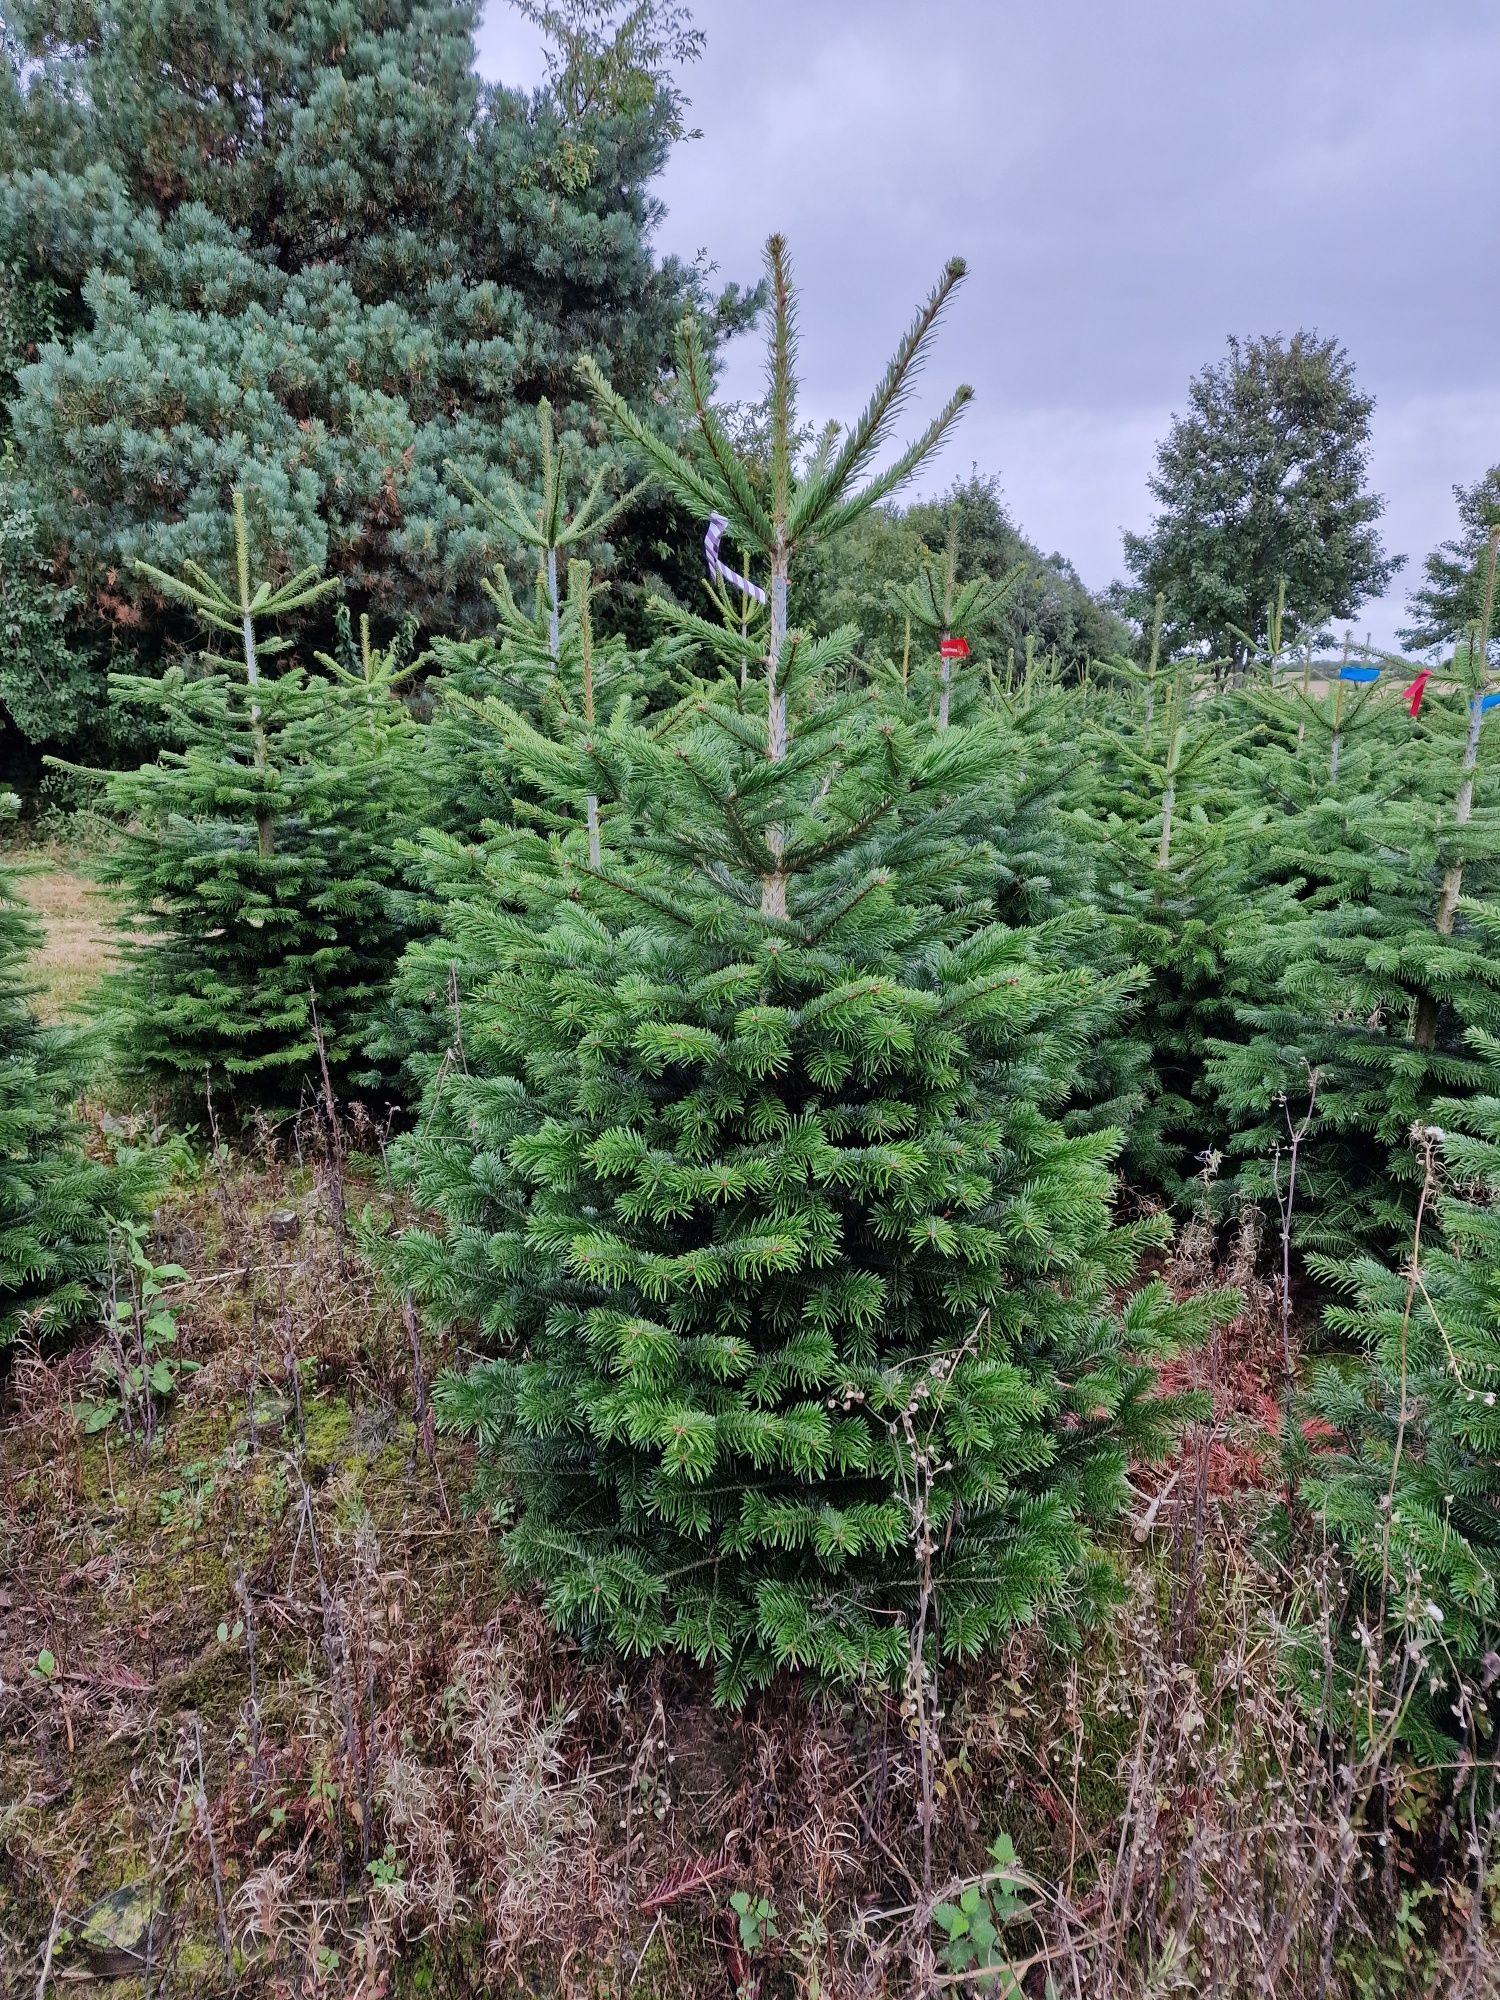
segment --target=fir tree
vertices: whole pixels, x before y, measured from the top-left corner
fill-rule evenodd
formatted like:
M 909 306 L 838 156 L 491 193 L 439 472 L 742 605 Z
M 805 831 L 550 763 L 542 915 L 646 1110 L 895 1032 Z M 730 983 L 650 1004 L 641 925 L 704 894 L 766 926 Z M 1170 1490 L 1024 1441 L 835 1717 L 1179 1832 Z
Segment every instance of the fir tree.
M 409 879 L 421 884 L 425 907 L 397 973 L 390 999 L 390 1032 L 376 1046 L 419 1079 L 451 1056 L 467 996 L 487 979 L 488 944 L 474 957 L 465 948 L 463 927 L 442 921 L 444 906 L 467 903 L 492 871 L 506 871 L 517 848 L 583 824 L 596 860 L 614 793 L 602 807 L 593 760 L 601 723 L 647 712 L 684 646 L 671 636 L 635 653 L 617 636 L 601 637 L 594 632 L 594 592 L 587 563 L 569 563 L 568 586 L 555 615 L 544 568 L 540 568 L 531 612 L 517 606 L 501 566 L 489 588 L 498 613 L 494 639 L 437 642 L 433 651 L 443 670 L 431 689 L 435 710 L 422 767 L 425 806 L 420 833 L 409 844 Z
M 956 508 L 950 518 L 945 558 L 939 563 L 927 562 L 912 584 L 892 586 L 891 597 L 908 623 L 908 633 L 914 630 L 937 649 L 936 684 L 937 727 L 945 730 L 949 725 L 959 661 L 968 659 L 970 638 L 982 624 L 992 622 L 1025 573 L 1021 564 L 999 584 L 978 576 L 960 584 L 957 573 L 958 516 Z M 964 648 L 961 655 L 952 650 L 952 641 Z M 909 677 L 903 661 L 903 685 Z
M 113 1225 L 139 1216 L 157 1180 L 150 1161 L 137 1153 L 112 1166 L 89 1157 L 74 1104 L 90 1073 L 90 1044 L 76 1030 L 41 1024 L 31 1009 L 24 961 L 40 940 L 38 928 L 16 891 L 14 870 L 0 871 L 0 1350 L 19 1336 L 46 1337 L 88 1317 L 96 1309 Z M 0 802 L 8 817 L 16 802 L 7 795 Z
M 1417 717 L 1377 687 L 1360 696 L 1361 733 L 1335 769 L 1333 696 L 1297 703 L 1304 719 L 1326 710 L 1327 741 L 1295 743 L 1285 714 L 1280 741 L 1257 754 L 1257 780 L 1291 808 L 1264 836 L 1259 868 L 1292 889 L 1292 900 L 1246 926 L 1234 949 L 1236 1029 L 1213 1042 L 1209 1077 L 1235 1129 L 1231 1148 L 1248 1160 L 1239 1185 L 1257 1199 L 1271 1192 L 1288 1119 L 1310 1109 L 1296 1228 L 1299 1240 L 1338 1253 L 1364 1243 L 1387 1249 L 1408 1228 L 1413 1195 L 1409 1132 L 1439 1097 L 1458 1099 L 1494 1088 L 1492 1036 L 1500 1031 L 1500 967 L 1493 948 L 1500 933 L 1500 812 L 1481 783 L 1486 690 L 1483 641 L 1477 639 L 1428 690 Z
M 1270 813 L 1262 799 L 1242 796 L 1234 753 L 1247 736 L 1211 688 L 1212 665 L 1192 656 L 1161 663 L 1154 642 L 1147 666 L 1137 678 L 1143 704 L 1118 707 L 1093 737 L 1093 760 L 1102 777 L 1101 802 L 1086 818 L 1097 839 L 1097 885 L 1089 901 L 1112 917 L 1120 954 L 1143 975 L 1130 1035 L 1137 1039 L 1141 1099 L 1129 1122 L 1123 1165 L 1131 1184 L 1162 1195 L 1178 1210 L 1197 1198 L 1192 1185 L 1227 1142 L 1226 1123 L 1207 1086 L 1208 1041 L 1230 1023 L 1230 951 L 1259 887 L 1259 849 Z
M 463 1052 L 437 1077 L 408 1157 L 414 1190 L 445 1230 L 410 1232 L 391 1253 L 396 1281 L 442 1319 L 472 1328 L 492 1355 L 442 1387 L 442 1420 L 480 1441 L 485 1491 L 522 1504 L 508 1548 L 560 1624 L 640 1654 L 672 1646 L 714 1665 L 719 1698 L 735 1702 L 783 1666 L 835 1677 L 899 1671 L 916 1589 L 904 1414 L 922 1409 L 931 1440 L 940 1650 L 967 1654 L 1052 1605 L 1079 1606 L 1091 1563 L 1088 1527 L 1119 1506 L 1127 1454 L 1160 1446 L 1177 1420 L 1142 1356 L 1180 1340 L 1205 1318 L 1147 1287 L 1119 1318 L 1111 1293 L 1129 1277 L 1143 1232 L 1111 1226 L 1110 1134 L 1067 1137 L 1056 1121 L 1089 1031 L 1096 981 L 1048 962 L 1032 935 L 995 925 L 966 827 L 1006 751 L 1004 731 L 931 724 L 881 707 L 856 671 L 853 633 L 817 638 L 788 627 L 788 586 L 796 553 L 840 531 L 913 473 L 968 399 L 960 390 L 915 444 L 873 470 L 961 265 L 949 266 L 857 423 L 795 459 L 795 309 L 783 244 L 771 239 L 771 476 L 758 492 L 710 406 L 699 334 L 684 327 L 682 365 L 699 431 L 691 458 L 648 430 L 591 369 L 600 409 L 683 503 L 723 516 L 770 586 L 762 657 L 742 680 L 740 634 L 681 612 L 677 628 L 700 627 L 702 680 L 664 720 L 616 719 L 580 743 L 518 734 L 518 755 L 558 802 L 569 828 L 512 840 L 479 895 L 450 915 L 470 958 L 489 962 L 463 1014 Z M 595 864 L 580 804 L 590 789 L 615 805 Z
M 620 502 L 606 502 L 599 473 L 580 500 L 572 452 L 553 432 L 550 407 L 544 401 L 538 412 L 543 446 L 542 492 L 534 510 L 510 482 L 501 482 L 499 503 L 472 489 L 484 513 L 508 539 L 536 552 L 537 570 L 530 609 L 518 604 L 503 559 L 483 585 L 496 614 L 493 635 L 471 640 L 438 639 L 431 651 L 440 671 L 426 689 L 434 710 L 423 762 L 424 813 L 409 872 L 426 894 L 425 919 L 411 921 L 412 941 L 391 994 L 386 1030 L 375 1045 L 418 1078 L 451 1049 L 471 973 L 454 935 L 437 921 L 443 902 L 464 898 L 517 829 L 567 828 L 580 800 L 561 807 L 527 767 L 522 744 L 556 745 L 590 737 L 596 722 L 626 704 L 633 710 L 668 697 L 670 672 L 684 645 L 670 635 L 640 651 L 596 630 L 597 589 L 587 563 L 568 560 L 566 594 L 561 590 L 561 566 L 572 548 L 590 546 L 637 496 L 639 487 Z M 593 857 L 597 860 L 602 825 L 600 799 L 585 786 L 581 799 Z
M 124 1074 L 181 1100 L 199 1099 L 206 1086 L 243 1104 L 293 1105 L 317 1063 L 315 1010 L 335 1077 L 343 1084 L 370 1078 L 362 1053 L 403 939 L 395 846 L 416 811 L 408 717 L 391 696 L 401 668 L 364 637 L 359 670 L 338 670 L 332 684 L 310 680 L 300 669 L 263 670 L 288 642 L 264 629 L 337 588 L 306 570 L 279 587 L 251 581 L 245 506 L 237 491 L 234 506 L 235 577 L 227 585 L 193 562 L 180 577 L 150 566 L 155 587 L 189 604 L 210 629 L 238 639 L 242 658 L 228 670 L 209 658 L 203 675 L 117 676 L 118 698 L 157 717 L 171 743 L 153 763 L 103 779 L 108 808 L 122 821 L 119 842 L 100 866 L 101 878 L 123 893 L 120 970 L 105 981 L 104 1000 L 116 1009 L 119 1058 Z
M 1458 644 L 1482 616 L 1490 552 L 1500 524 L 1500 465 L 1495 465 L 1467 487 L 1455 485 L 1453 492 L 1459 515 L 1459 534 L 1439 545 L 1424 561 L 1422 583 L 1409 594 L 1407 609 L 1413 623 L 1399 633 L 1404 645 L 1420 653 Z M 1497 643 L 1492 629 L 1491 646 Z
M 565 714 L 568 678 L 563 671 L 563 604 L 559 570 L 571 550 L 597 544 L 645 490 L 643 481 L 612 503 L 605 497 L 605 469 L 598 469 L 581 500 L 572 492 L 570 449 L 555 434 L 550 403 L 543 398 L 537 411 L 541 450 L 540 498 L 533 509 L 511 481 L 502 478 L 496 502 L 453 467 L 478 507 L 510 543 L 535 552 L 538 565 L 535 605 L 530 619 L 518 608 L 502 562 L 483 585 L 498 615 L 499 653 L 493 645 L 446 646 L 439 655 L 452 678 L 456 671 L 468 684 L 458 685 L 460 717 L 486 669 L 511 696 L 518 694 L 533 708 L 563 699 Z M 574 690 L 583 721 L 593 723 L 596 694 L 604 700 L 622 662 L 624 647 L 613 647 L 609 659 L 595 651 L 586 582 L 572 604 L 575 614 L 573 633 L 580 650 Z M 593 849 L 597 857 L 598 799 L 593 797 L 586 808 Z M 451 732 L 439 732 L 438 749 L 463 756 Z
M 1349 1624 L 1387 1630 L 1385 1669 L 1406 1709 L 1405 1736 L 1444 1762 L 1452 1758 L 1453 1712 L 1447 1704 L 1459 1679 L 1473 1691 L 1492 1689 L 1494 1648 L 1500 1625 L 1500 1194 L 1500 1098 L 1433 1106 L 1446 1124 L 1415 1127 L 1415 1152 L 1423 1193 L 1411 1254 L 1396 1268 L 1369 1255 L 1341 1261 L 1313 1256 L 1312 1269 L 1336 1295 L 1324 1314 L 1332 1341 L 1362 1358 L 1356 1369 L 1345 1358 L 1316 1369 L 1307 1394 L 1310 1411 L 1332 1431 L 1336 1448 L 1316 1450 L 1305 1459 L 1300 1494 L 1349 1556 L 1355 1579 Z
M 590 707 L 603 716 L 624 697 L 650 708 L 671 700 L 670 674 L 682 645 L 670 638 L 632 649 L 621 635 L 596 629 L 604 593 L 587 565 L 572 563 L 556 624 L 541 571 L 529 610 L 518 605 L 499 566 L 492 586 L 497 612 L 493 634 L 474 640 L 438 639 L 431 654 L 440 671 L 426 685 L 433 712 L 428 770 L 428 810 L 425 824 L 467 843 L 482 843 L 487 834 L 538 808 L 537 799 L 517 796 L 496 722 L 501 710 L 513 710 L 544 732 L 564 731 Z M 584 674 L 583 602 L 593 606 L 588 615 L 588 674 Z M 577 576 L 589 573 L 587 592 L 577 589 Z
M 834 543 L 799 558 L 793 594 L 793 617 L 811 629 L 834 629 L 843 622 L 858 622 L 868 650 L 898 662 L 902 656 L 904 613 L 892 595 L 892 586 L 919 585 L 923 569 L 941 559 L 951 530 L 956 529 L 956 565 L 959 575 L 1017 579 L 966 635 L 999 669 L 1011 650 L 1021 657 L 1029 635 L 1040 658 L 1055 652 L 1069 677 L 1080 674 L 1090 659 L 1118 652 L 1129 642 L 1126 624 L 1085 588 L 1066 556 L 1045 552 L 1025 536 L 1008 514 L 996 477 L 975 472 L 951 485 L 938 499 L 887 503 L 864 516 Z
M 1046 552 L 1022 533 L 1006 508 L 998 477 L 973 470 L 937 499 L 913 502 L 905 512 L 905 521 L 935 549 L 942 545 L 945 518 L 956 524 L 956 559 L 963 573 L 1016 578 L 1014 586 L 977 622 L 977 636 L 996 660 L 1012 647 L 1021 652 L 1029 634 L 1039 654 L 1055 654 L 1068 677 L 1079 675 L 1091 660 L 1123 646 L 1128 636 L 1124 622 L 1085 586 L 1073 562 L 1061 551 Z
M 1350 663 L 1350 648 L 1346 642 L 1342 662 L 1327 692 L 1319 696 L 1309 690 L 1305 671 L 1302 684 L 1288 687 L 1297 708 L 1297 753 L 1300 758 L 1304 745 L 1310 745 L 1309 757 L 1326 762 L 1327 791 L 1331 794 L 1339 785 L 1347 751 L 1362 729 L 1390 720 L 1385 710 L 1377 701 L 1377 683 L 1373 680 L 1362 685 L 1344 678 Z M 1342 789 L 1347 796 L 1359 797 L 1362 787 L 1360 782 L 1347 779 Z M 1259 704 L 1261 714 L 1274 721 L 1276 713 Z M 1308 780 L 1316 791 L 1322 788 L 1311 773 Z

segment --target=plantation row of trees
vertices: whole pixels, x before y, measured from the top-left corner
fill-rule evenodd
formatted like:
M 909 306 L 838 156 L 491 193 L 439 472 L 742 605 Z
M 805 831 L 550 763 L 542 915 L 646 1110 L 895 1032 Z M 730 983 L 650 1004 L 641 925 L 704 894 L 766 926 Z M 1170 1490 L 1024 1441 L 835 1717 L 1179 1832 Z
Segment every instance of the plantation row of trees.
M 1336 1442 L 1309 1458 L 1302 1482 L 1358 1576 L 1350 1617 L 1443 1643 L 1453 1671 L 1482 1673 L 1500 1558 L 1493 1527 L 1496 1285 L 1488 1201 L 1500 1132 L 1500 830 L 1485 736 L 1496 536 L 1478 567 L 1478 621 L 1425 681 L 1365 660 L 1323 682 L 1279 585 L 1263 644 L 1246 634 L 1230 675 L 1154 610 L 1146 659 L 1001 643 L 1025 573 L 971 574 L 963 555 L 986 489 L 961 488 L 917 573 L 830 631 L 801 620 L 800 573 L 901 525 L 880 511 L 949 435 L 970 395 L 961 388 L 909 446 L 894 441 L 909 384 L 963 268 L 948 267 L 860 416 L 806 447 L 797 421 L 795 307 L 784 245 L 771 241 L 766 420 L 735 435 L 712 401 L 711 326 L 684 318 L 675 361 L 693 423 L 644 416 L 591 359 L 578 375 L 606 448 L 685 517 L 724 528 L 694 608 L 663 590 L 619 618 L 593 567 L 590 530 L 612 530 L 597 458 L 539 404 L 537 485 L 497 479 L 473 503 L 535 576 L 519 593 L 504 560 L 488 576 L 489 632 L 436 640 L 426 659 L 264 540 L 238 491 L 216 553 L 141 566 L 138 579 L 214 637 L 206 663 L 115 682 L 163 747 L 98 781 L 120 833 L 103 864 L 122 906 L 122 961 L 104 991 L 120 1073 L 191 1120 L 359 1091 L 397 1122 L 396 1165 L 430 1220 L 382 1250 L 390 1285 L 479 1351 L 438 1393 L 441 1420 L 473 1440 L 518 1573 L 536 1579 L 558 1624 L 632 1652 L 681 1649 L 709 1665 L 730 1703 L 787 1665 L 831 1677 L 901 1674 L 930 1605 L 938 1652 L 965 1655 L 1048 1610 L 1077 1620 L 1109 1582 L 1094 1536 L 1124 1503 L 1127 1466 L 1163 1452 L 1194 1405 L 1161 1391 L 1156 1367 L 1232 1309 L 1218 1293 L 1182 1303 L 1138 1268 L 1179 1217 L 1258 1208 L 1292 1260 L 1348 1303 L 1329 1315 L 1351 1350 L 1306 1386 Z M 32 1232 L 7 1281 L 12 1315 L 44 1307 L 54 1249 L 96 1243 L 143 1189 L 89 1170 L 65 1127 L 66 1079 L 33 1063 L 7 1084 L 74 1209 L 19 1195 Z M 1405 1693 L 1407 1733 L 1442 1755 L 1443 1677 Z M 332 600 L 334 648 L 304 666 L 281 632 Z
M 1318 1513 L 1350 1564 L 1349 1690 L 1362 1626 L 1444 1662 L 1400 1691 L 1405 1734 L 1441 1760 L 1454 1681 L 1493 1682 L 1500 1125 L 1500 825 L 1489 742 L 1499 486 L 1487 474 L 1411 602 L 1426 676 L 1379 657 L 1319 663 L 1321 633 L 1392 578 L 1365 472 L 1371 406 L 1338 344 L 1309 335 L 1231 344 L 1161 448 L 1154 529 L 1126 544 L 1134 581 L 1106 606 L 1024 540 L 978 472 L 936 504 L 902 499 L 963 414 L 965 388 L 907 445 L 897 420 L 963 266 L 949 265 L 858 416 L 815 437 L 799 417 L 793 282 L 780 239 L 752 290 L 650 257 L 651 180 L 686 119 L 671 73 L 696 36 L 674 7 L 540 9 L 556 49 L 549 88 L 528 98 L 474 82 L 469 6 L 153 10 L 13 6 L 0 207 L 11 448 L 0 490 L 10 724 L 102 810 L 121 950 L 99 997 L 115 1082 L 200 1127 L 358 1095 L 393 1131 L 392 1163 L 427 1219 L 378 1251 L 395 1294 L 474 1351 L 437 1391 L 440 1420 L 476 1443 L 481 1487 L 559 1626 L 633 1653 L 687 1652 L 732 1704 L 785 1668 L 889 1679 L 985 1647 L 1029 1619 L 1081 1622 L 1113 1585 L 1098 1536 L 1198 1405 L 1161 1388 L 1159 1367 L 1232 1311 L 1223 1294 L 1179 1300 L 1141 1264 L 1180 1221 L 1259 1213 L 1279 1264 L 1291 1501 Z M 26 919 L 0 902 L 0 1333 L 53 1333 L 90 1312 L 110 1241 L 152 1198 L 151 1157 L 92 1158 L 73 1110 L 89 1051 L 26 1006 Z M 714 396 L 718 343 L 760 310 L 768 327 L 766 400 L 726 412 Z M 1294 1383 L 1293 1293 L 1320 1287 L 1336 1358 Z

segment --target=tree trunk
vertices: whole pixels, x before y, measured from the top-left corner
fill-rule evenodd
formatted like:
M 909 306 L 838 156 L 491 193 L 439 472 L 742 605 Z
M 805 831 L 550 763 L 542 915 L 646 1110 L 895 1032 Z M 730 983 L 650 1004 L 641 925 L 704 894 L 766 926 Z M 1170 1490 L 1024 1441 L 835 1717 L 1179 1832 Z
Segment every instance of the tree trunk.
M 585 722 L 591 729 L 595 719 L 592 662 L 592 641 L 587 589 L 587 569 L 581 565 L 578 571 L 581 592 L 580 633 L 583 712 Z M 598 795 L 590 790 L 586 797 L 586 818 L 590 867 L 597 871 L 601 865 L 600 817 Z
M 1455 826 L 1465 826 L 1471 818 L 1477 759 L 1483 715 L 1482 694 L 1476 694 L 1472 703 L 1455 812 Z M 1434 917 L 1434 931 L 1441 937 L 1452 936 L 1463 883 L 1463 863 L 1456 860 L 1445 873 Z M 1413 1036 L 1416 1047 L 1431 1051 L 1436 1041 L 1438 1002 L 1430 993 L 1423 995 L 1419 1003 Z
M 557 551 L 555 547 L 549 547 L 546 552 L 546 572 L 548 592 L 548 613 L 549 623 L 548 640 L 549 650 L 555 670 L 560 666 L 561 653 L 560 642 L 560 616 Z
M 1164 794 L 1162 822 L 1157 861 L 1159 869 L 1164 871 L 1170 863 L 1171 845 L 1175 799 L 1175 772 L 1169 770 Z
M 242 634 L 247 684 L 252 690 L 259 685 L 258 659 L 256 648 L 253 617 L 249 607 L 248 576 L 242 573 L 241 584 L 242 608 Z M 249 710 L 252 727 L 255 768 L 263 773 L 268 769 L 269 751 L 259 705 L 252 695 Z M 263 809 L 257 815 L 257 831 L 258 851 L 263 858 L 269 858 L 274 852 L 275 845 L 273 816 Z
M 772 556 L 769 602 L 770 614 L 766 668 L 768 699 L 767 759 L 775 764 L 785 760 L 788 746 L 787 697 L 778 684 L 780 657 L 787 629 L 788 553 L 779 547 Z M 787 916 L 787 874 L 781 867 L 774 867 L 762 877 L 761 915 L 784 921 Z M 785 828 L 778 823 L 767 827 L 767 845 L 774 860 L 778 862 L 785 849 Z

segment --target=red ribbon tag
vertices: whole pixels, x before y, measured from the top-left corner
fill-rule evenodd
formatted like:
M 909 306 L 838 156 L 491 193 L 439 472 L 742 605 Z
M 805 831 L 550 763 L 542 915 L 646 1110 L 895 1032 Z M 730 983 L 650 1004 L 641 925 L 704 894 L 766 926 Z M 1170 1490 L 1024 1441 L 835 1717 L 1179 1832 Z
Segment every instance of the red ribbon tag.
M 961 659 L 967 657 L 970 649 L 967 641 L 960 637 L 944 637 L 940 643 L 940 656 L 946 659 Z
M 1414 719 L 1419 713 L 1428 680 L 1432 677 L 1433 670 L 1428 669 L 1420 672 L 1402 692 L 1408 704 L 1409 712 Z

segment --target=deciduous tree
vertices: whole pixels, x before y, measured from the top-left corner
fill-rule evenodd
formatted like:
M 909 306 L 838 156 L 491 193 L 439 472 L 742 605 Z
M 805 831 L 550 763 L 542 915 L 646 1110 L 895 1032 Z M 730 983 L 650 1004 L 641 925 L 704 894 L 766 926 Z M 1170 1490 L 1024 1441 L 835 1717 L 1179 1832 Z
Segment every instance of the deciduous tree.
M 1192 378 L 1186 414 L 1176 416 L 1158 451 L 1150 489 L 1160 511 L 1148 532 L 1124 536 L 1134 608 L 1146 620 L 1158 593 L 1165 596 L 1167 646 L 1200 645 L 1208 652 L 1241 660 L 1265 641 L 1279 603 L 1290 625 L 1349 617 L 1386 587 L 1403 559 L 1386 555 L 1377 526 L 1384 502 L 1366 485 L 1373 399 L 1358 387 L 1349 355 L 1337 341 L 1301 330 L 1291 337 L 1230 338 L 1228 356 Z
M 1408 614 L 1412 621 L 1399 635 L 1412 650 L 1426 651 L 1456 644 L 1483 617 L 1489 545 L 1492 534 L 1500 525 L 1500 467 L 1498 463 L 1467 487 L 1458 484 L 1453 489 L 1460 522 L 1458 535 L 1440 544 L 1425 560 L 1422 581 L 1408 597 Z M 1491 633 L 1491 647 L 1500 646 L 1500 638 Z

